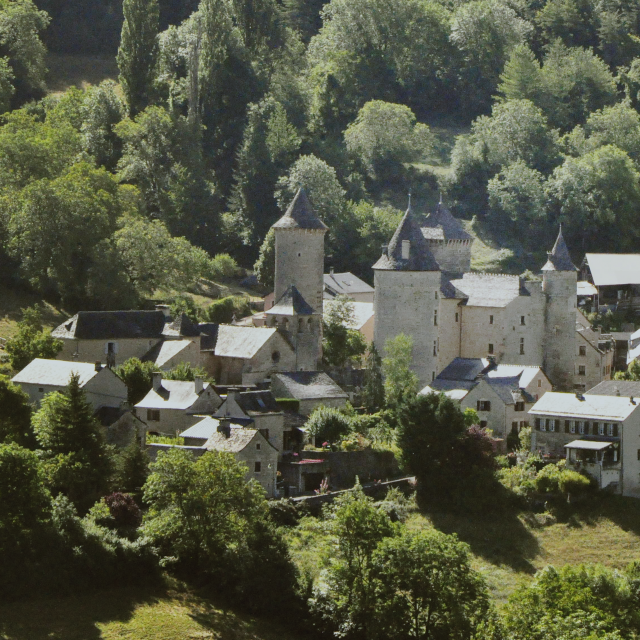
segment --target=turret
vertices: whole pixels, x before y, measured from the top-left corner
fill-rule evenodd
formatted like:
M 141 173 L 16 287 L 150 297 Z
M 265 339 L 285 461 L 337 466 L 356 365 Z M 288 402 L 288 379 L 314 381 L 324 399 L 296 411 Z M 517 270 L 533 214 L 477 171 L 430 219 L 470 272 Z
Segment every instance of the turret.
M 573 390 L 573 381 L 576 352 L 576 316 L 577 270 L 572 261 L 560 227 L 559 234 L 552 250 L 548 255 L 547 263 L 542 267 L 543 281 L 542 289 L 545 296 L 545 333 L 543 341 L 543 368 L 557 390 L 568 391 Z
M 283 217 L 273 225 L 275 232 L 275 305 L 266 312 L 268 325 L 278 327 L 294 346 L 297 358 L 297 370 L 316 370 L 321 356 L 324 254 L 324 237 L 328 228 L 316 215 L 304 190 L 300 188 Z
M 429 247 L 414 216 L 409 197 L 409 206 L 388 246 L 384 247 L 382 255 L 373 267 L 375 284 L 374 305 L 375 324 L 374 342 L 378 350 L 384 355 L 385 342 L 401 333 L 411 336 L 413 340 L 413 371 L 417 374 L 421 384 L 425 384 L 433 379 L 437 373 L 438 349 L 438 318 L 441 277 L 440 268 Z

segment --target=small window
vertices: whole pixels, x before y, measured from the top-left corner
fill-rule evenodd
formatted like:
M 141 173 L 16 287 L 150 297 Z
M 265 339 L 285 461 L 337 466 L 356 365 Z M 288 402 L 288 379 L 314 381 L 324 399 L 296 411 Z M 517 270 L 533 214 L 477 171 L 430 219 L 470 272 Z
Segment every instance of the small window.
M 261 462 L 257 461 L 255 462 L 254 463 L 254 472 L 256 473 L 260 473 L 261 471 Z
M 435 371 L 432 371 L 432 381 L 436 380 L 435 379 Z
M 488 424 L 488 422 L 486 421 L 480 421 L 480 426 L 482 429 L 487 428 Z
M 524 315 L 520 317 L 520 324 L 521 326 L 525 326 L 525 317 Z
M 522 401 L 520 401 L 515 403 L 515 411 L 519 411 L 518 412 L 526 410 L 525 409 L 525 403 Z
M 156 422 L 160 420 L 160 410 L 154 409 L 147 409 L 147 421 Z
M 520 355 L 524 355 L 525 354 L 524 345 L 524 337 L 521 337 L 520 340 Z
M 580 365 L 579 368 L 578 375 L 583 376 L 587 375 L 586 374 L 586 366 L 582 365 Z
M 39 389 L 38 387 L 38 392 L 42 393 L 44 392 L 44 388 L 40 387 Z
M 570 433 L 575 434 L 576 430 L 575 421 L 570 421 Z
M 556 427 L 556 420 L 554 419 L 549 419 L 548 422 L 549 431 L 552 432 L 554 432 Z
M 482 400 L 478 400 L 477 403 L 477 411 L 483 411 L 487 412 L 491 411 L 491 405 L 490 401 Z
M 518 431 L 518 423 L 517 421 L 513 421 L 511 425 L 511 429 L 512 433 L 517 433 Z
M 582 356 L 586 356 L 586 346 L 579 346 L 579 355 Z
M 611 437 L 614 436 L 614 425 L 611 423 L 607 425 L 607 435 Z
M 280 356 L 281 358 L 279 351 L 275 350 L 277 351 L 273 351 L 271 356 L 272 360 L 274 363 L 278 363 L 280 360 Z
M 542 385 L 542 380 L 540 379 L 538 379 L 538 383 L 537 385 L 539 389 Z
M 583 435 L 585 432 L 585 422 L 583 421 L 578 421 L 578 430 L 579 434 Z
M 438 311 L 436 310 L 434 310 L 434 326 L 437 326 L 438 324 Z
M 637 459 L 640 460 L 640 449 L 638 449 L 637 452 Z
M 434 340 L 433 347 L 433 355 L 436 356 L 437 356 L 437 341 Z
M 256 450 L 261 450 L 261 443 L 256 443 Z
M 489 324 L 493 324 L 494 322 L 494 317 L 495 316 L 491 315 L 489 317 Z
M 540 422 L 540 430 L 542 431 L 546 431 L 546 421 L 545 419 L 541 419 Z
M 455 316 L 455 322 L 457 323 L 459 320 L 459 315 L 456 311 Z
M 488 352 L 489 354 L 493 354 L 494 352 L 494 347 L 493 343 L 489 343 L 488 348 Z
M 299 251 L 298 253 L 298 257 L 301 257 L 301 253 Z
M 438 297 L 438 293 L 437 291 L 433 292 L 435 293 L 435 298 L 437 301 Z

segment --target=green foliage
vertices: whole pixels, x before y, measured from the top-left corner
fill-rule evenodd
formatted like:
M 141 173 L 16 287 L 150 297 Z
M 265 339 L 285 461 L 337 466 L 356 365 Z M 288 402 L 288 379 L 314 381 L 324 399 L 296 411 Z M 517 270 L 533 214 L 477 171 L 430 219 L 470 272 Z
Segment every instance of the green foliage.
M 238 276 L 240 272 L 240 269 L 235 259 L 228 254 L 224 253 L 217 254 L 211 259 L 210 268 L 210 278 L 232 278 Z
M 465 427 L 469 428 L 472 426 L 480 424 L 480 420 L 478 414 L 476 410 L 468 407 L 464 409 L 463 414 L 464 421 Z
M 308 418 L 305 427 L 308 433 L 315 438 L 317 442 L 324 443 L 335 444 L 352 433 L 353 429 L 351 419 L 338 409 L 327 407 L 322 405 L 315 408 Z
M 169 371 L 165 373 L 164 378 L 168 380 L 194 381 L 197 376 L 205 380 L 210 379 L 206 371 L 203 367 L 194 367 L 188 362 L 181 362 Z
M 355 121 L 348 126 L 344 134 L 345 143 L 348 151 L 362 163 L 371 178 L 385 179 L 402 169 L 402 163 L 416 162 L 428 154 L 432 145 L 432 138 L 430 130 L 426 125 L 417 123 L 414 113 L 404 105 L 387 103 L 380 100 L 375 100 L 366 103 L 360 110 Z
M 31 424 L 31 408 L 29 396 L 18 385 L 14 385 L 7 376 L 0 375 L 0 443 L 8 444 L 12 442 L 27 448 L 34 448 L 35 439 Z
M 162 444 L 176 446 L 184 446 L 184 438 L 177 436 L 167 436 L 148 434 L 146 440 L 148 444 Z
M 266 518 L 266 503 L 262 489 L 255 481 L 245 482 L 246 466 L 235 461 L 232 453 L 207 452 L 194 461 L 191 453 L 183 450 L 173 449 L 158 454 L 157 461 L 150 465 L 150 474 L 144 487 L 144 500 L 150 506 L 144 521 L 143 532 L 157 544 L 162 556 L 176 558 L 182 565 L 200 573 L 215 574 L 226 568 L 230 570 L 239 559 L 255 522 Z
M 9 64 L 8 58 L 0 58 L 0 115 L 8 111 L 9 112 L 11 100 L 15 92 L 15 89 L 12 83 L 14 76 L 13 72 Z
M 387 406 L 398 406 L 406 399 L 412 398 L 418 392 L 418 379 L 415 373 L 411 370 L 413 342 L 412 338 L 404 334 L 400 334 L 395 337 L 388 339 L 385 345 L 385 356 L 382 360 L 382 369 L 384 377 L 385 402 Z
M 264 286 L 273 290 L 275 275 L 275 233 L 274 229 L 270 228 L 261 246 L 258 258 L 254 265 L 254 271 L 259 282 Z
M 149 459 L 147 452 L 135 440 L 115 456 L 113 462 L 115 470 L 112 481 L 113 487 L 118 491 L 132 494 L 139 496 L 148 475 Z
M 124 19 L 117 59 L 120 72 L 119 80 L 131 115 L 135 116 L 152 102 L 155 76 L 158 57 L 158 27 L 159 13 L 158 0 L 124 0 L 123 5 Z
M 128 401 L 131 405 L 135 405 L 143 399 L 152 387 L 153 383 L 153 373 L 155 370 L 155 364 L 149 361 L 143 362 L 136 358 L 130 358 L 116 368 L 114 371 L 126 384 L 128 392 Z
M 15 371 L 20 371 L 36 358 L 54 359 L 62 349 L 62 342 L 52 337 L 49 331 L 44 330 L 42 324 L 42 311 L 37 307 L 22 309 L 22 318 L 18 323 L 18 330 L 15 336 L 6 341 L 5 349 L 9 356 L 11 366 Z
M 615 380 L 621 380 L 640 381 L 640 361 L 634 359 L 628 366 L 626 371 L 618 372 L 615 373 Z
M 196 323 L 199 321 L 199 309 L 193 297 L 187 294 L 179 294 L 170 299 L 170 316 L 173 318 L 177 318 L 184 314 L 191 320 Z
M 33 426 L 38 444 L 41 450 L 41 458 L 48 485 L 54 494 L 61 493 L 66 496 L 80 509 L 85 510 L 106 492 L 112 468 L 110 454 L 104 441 L 101 428 L 93 415 L 93 408 L 87 401 L 83 390 L 79 385 L 79 377 L 73 373 L 65 391 L 48 394 L 43 400 L 40 409 L 33 415 Z
M 227 324 L 231 323 L 235 317 L 237 319 L 251 315 L 251 307 L 248 299 L 241 296 L 228 296 L 210 304 L 203 312 L 203 320 L 207 322 Z
M 339 295 L 333 300 L 326 304 L 323 319 L 323 361 L 327 366 L 342 368 L 349 364 L 356 365 L 365 354 L 367 346 L 366 340 L 360 332 L 352 328 L 355 321 L 354 303 L 347 296 Z
M 382 369 L 382 360 L 373 342 L 369 347 L 367 354 L 365 376 L 365 385 L 363 393 L 363 404 L 368 412 L 373 412 L 382 408 L 385 402 L 385 394 L 384 381 Z
M 401 536 L 385 538 L 373 554 L 373 578 L 377 605 L 375 610 L 376 626 L 373 638 L 423 638 L 428 639 L 473 637 L 481 625 L 489 619 L 492 611 L 487 587 L 481 575 L 471 567 L 471 560 L 468 546 L 455 538 L 431 529 L 431 531 L 405 531 Z M 489 634 L 482 634 L 483 638 L 491 638 Z

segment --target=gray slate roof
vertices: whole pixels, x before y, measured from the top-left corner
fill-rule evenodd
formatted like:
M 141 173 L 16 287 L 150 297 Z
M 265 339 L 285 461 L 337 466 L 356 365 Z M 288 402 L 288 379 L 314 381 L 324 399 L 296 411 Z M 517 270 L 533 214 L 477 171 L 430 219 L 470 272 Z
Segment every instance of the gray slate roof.
M 213 352 L 217 356 L 249 359 L 255 356 L 256 354 L 277 331 L 275 328 L 246 326 L 241 326 L 207 323 L 199 325 L 203 335 L 201 339 L 201 351 Z
M 347 295 L 357 293 L 373 293 L 375 289 L 349 271 L 345 273 L 336 273 L 324 274 L 324 287 L 336 295 L 344 294 Z
M 421 230 L 425 238 L 439 240 L 472 240 L 472 236 L 465 231 L 459 221 L 454 217 L 446 206 L 440 201 L 435 210 L 427 218 Z
M 63 387 L 67 385 L 72 374 L 75 373 L 79 375 L 79 383 L 82 388 L 85 385 L 98 374 L 93 363 L 73 362 L 69 361 L 45 359 L 36 358 L 15 376 L 11 380 L 15 383 L 38 384 L 48 386 L 58 386 Z
M 278 373 L 272 375 L 272 379 L 277 379 L 286 389 L 289 393 L 291 397 L 300 400 L 330 398 L 348 398 L 348 394 L 343 391 L 326 373 L 315 371 L 300 371 L 298 372 Z
M 165 340 L 154 345 L 140 360 L 144 362 L 154 362 L 158 367 L 162 367 L 170 360 L 181 352 L 190 347 L 193 343 L 189 340 Z
M 616 396 L 640 398 L 640 382 L 636 381 L 608 380 L 600 383 L 591 389 L 585 392 L 585 395 Z
M 526 296 L 530 295 L 519 276 L 483 273 L 465 273 L 461 279 L 454 279 L 450 283 L 468 298 L 467 304 L 471 306 L 486 307 L 505 307 L 519 296 Z
M 294 197 L 284 216 L 277 221 L 273 226 L 274 229 L 294 229 L 317 230 L 326 231 L 328 228 L 316 215 L 304 189 L 300 188 Z
M 135 405 L 138 408 L 165 409 L 172 409 L 185 410 L 191 408 L 199 397 L 195 390 L 194 382 L 186 381 L 167 380 L 163 379 L 161 388 L 157 391 L 155 389 L 151 389 L 142 401 Z M 204 383 L 203 389 L 207 389 L 210 383 Z
M 435 259 L 421 230 L 414 216 L 410 205 L 396 230 L 388 246 L 387 250 L 374 265 L 372 269 L 383 270 L 426 271 L 440 271 L 440 267 Z M 410 251 L 408 260 L 402 259 L 402 244 L 404 240 L 410 240 Z
M 268 315 L 286 315 L 290 316 L 297 315 L 313 315 L 314 312 L 312 308 L 306 301 L 294 285 L 290 285 L 273 307 L 265 312 Z
M 232 425 L 230 429 L 230 434 L 228 438 L 223 434 L 217 431 L 213 433 L 203 446 L 205 449 L 210 450 L 237 453 L 245 449 L 259 432 L 256 429 L 243 427 L 236 427 Z M 271 445 L 265 440 L 267 444 Z
M 201 420 L 180 434 L 180 437 L 197 438 L 205 440 L 209 439 L 217 430 L 219 425 L 219 419 L 211 417 L 206 417 Z M 233 420 L 230 424 L 234 425 Z M 242 426 L 241 424 L 236 426 Z
M 254 413 L 281 413 L 282 411 L 276 401 L 275 397 L 271 391 L 247 391 L 236 394 L 236 401 L 245 413 L 253 412 Z
M 596 286 L 606 286 L 630 284 L 640 284 L 640 254 L 609 254 L 587 253 L 585 259 L 588 265 L 593 281 Z
M 560 225 L 559 233 L 552 250 L 548 255 L 548 262 L 543 266 L 542 270 L 569 271 L 577 271 L 577 269 L 571 260 L 570 255 L 562 234 L 562 229 Z
M 174 320 L 167 322 L 167 318 L 162 311 L 143 311 L 81 311 L 57 327 L 52 333 L 53 337 L 65 339 L 124 339 L 131 338 L 150 339 L 155 338 L 159 339 L 165 336 L 177 336 L 194 337 L 199 335 L 197 326 L 183 314 Z

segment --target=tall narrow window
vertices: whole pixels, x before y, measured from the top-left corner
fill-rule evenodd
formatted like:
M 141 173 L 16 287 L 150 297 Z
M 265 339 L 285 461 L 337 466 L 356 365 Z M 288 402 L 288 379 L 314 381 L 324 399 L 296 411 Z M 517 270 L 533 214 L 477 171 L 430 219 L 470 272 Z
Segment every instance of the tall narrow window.
M 433 323 L 434 321 L 434 326 L 437 326 L 438 324 L 438 311 L 436 310 L 434 310 L 434 316 Z
M 494 347 L 493 343 L 489 343 L 488 348 L 488 352 L 489 354 L 493 354 L 494 352 Z
M 521 337 L 520 340 L 520 355 L 524 355 L 525 354 L 524 343 L 524 337 Z
M 459 315 L 456 311 L 455 316 L 455 322 L 457 323 L 459 320 Z
M 523 326 L 525 325 L 525 317 L 524 315 L 520 317 L 520 325 Z
M 433 355 L 436 356 L 437 354 L 437 343 L 438 342 L 434 341 L 433 346 Z
M 495 316 L 491 315 L 489 317 L 489 324 L 493 324 L 494 322 L 494 317 Z

